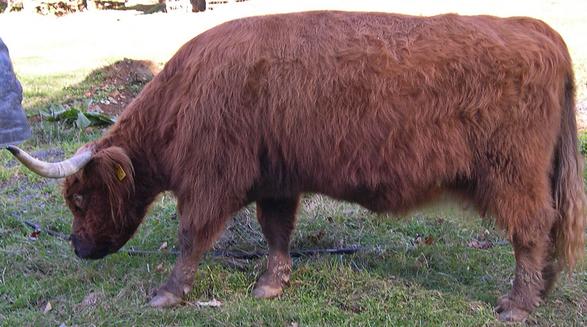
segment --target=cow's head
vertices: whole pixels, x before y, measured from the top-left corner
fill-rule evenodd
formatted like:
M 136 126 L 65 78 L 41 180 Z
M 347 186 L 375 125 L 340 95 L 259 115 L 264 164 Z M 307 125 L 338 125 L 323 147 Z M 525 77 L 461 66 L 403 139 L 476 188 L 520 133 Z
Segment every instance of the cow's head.
M 134 183 L 134 170 L 131 161 L 123 149 L 115 146 L 96 151 L 87 146 L 80 149 L 72 158 L 56 163 L 46 163 L 32 157 L 22 150 L 15 147 L 8 147 L 14 156 L 30 169 L 42 176 L 52 178 L 66 178 L 64 183 L 63 192 L 66 202 L 74 216 L 71 238 L 71 242 L 78 257 L 89 259 L 98 259 L 116 251 L 126 243 L 134 233 L 143 218 L 138 216 L 141 210 L 136 207 Z

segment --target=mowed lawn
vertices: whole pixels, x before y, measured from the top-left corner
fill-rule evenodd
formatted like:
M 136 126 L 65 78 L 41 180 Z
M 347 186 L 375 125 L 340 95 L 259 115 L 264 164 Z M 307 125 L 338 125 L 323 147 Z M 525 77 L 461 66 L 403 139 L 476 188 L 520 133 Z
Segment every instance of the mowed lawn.
M 268 301 L 254 299 L 249 293 L 267 261 L 263 258 L 247 259 L 209 255 L 201 263 L 193 290 L 181 307 L 164 310 L 151 309 L 147 303 L 156 288 L 168 277 L 175 259 L 177 222 L 174 196 L 166 193 L 155 203 L 137 234 L 120 252 L 97 261 L 84 261 L 77 258 L 67 242 L 59 238 L 70 233 L 71 214 L 63 202 L 59 181 L 41 179 L 16 164 L 7 151 L 0 151 L 0 325 L 10 326 L 137 325 L 349 326 L 414 325 L 471 326 L 500 325 L 493 312 L 496 299 L 510 289 L 515 264 L 511 247 L 490 221 L 484 221 L 473 211 L 447 199 L 402 217 L 376 215 L 358 206 L 334 201 L 319 195 L 306 195 L 303 199 L 291 250 L 361 247 L 355 254 L 303 256 L 295 258 L 291 284 L 280 298 Z M 251 0 L 243 4 L 233 4 L 200 14 L 184 15 L 139 15 L 129 12 L 84 13 L 62 18 L 32 17 L 18 14 L 0 15 L 0 35 L 10 47 L 16 70 L 25 90 L 25 106 L 34 136 L 21 146 L 47 160 L 59 160 L 74 153 L 79 146 L 100 136 L 105 131 L 100 128 L 79 129 L 66 122 L 52 122 L 39 116 L 38 112 L 66 103 L 81 107 L 87 106 L 87 90 L 104 83 L 104 76 L 91 71 L 125 57 L 152 60 L 161 65 L 185 40 L 225 19 L 262 13 L 316 9 L 354 9 L 425 14 L 451 12 L 533 16 L 542 18 L 559 30 L 569 45 L 574 60 L 579 102 L 587 100 L 587 11 L 584 3 L 577 1 L 523 1 L 513 6 L 504 0 L 490 5 L 474 1 L 440 4 L 434 1 L 416 1 L 410 5 L 392 1 L 366 1 L 362 5 L 341 1 L 288 2 L 283 8 L 268 0 Z M 587 326 L 587 265 L 583 262 L 575 271 L 563 277 L 549 298 L 528 320 L 527 324 L 545 326 Z M 217 251 L 256 253 L 267 250 L 255 217 L 255 207 L 251 206 L 239 212 L 215 247 Z M 93 103 L 105 100 L 109 90 L 90 94 Z M 214 299 L 223 303 L 218 308 L 198 305 Z M 38 236 L 27 223 L 39 224 L 42 230 Z

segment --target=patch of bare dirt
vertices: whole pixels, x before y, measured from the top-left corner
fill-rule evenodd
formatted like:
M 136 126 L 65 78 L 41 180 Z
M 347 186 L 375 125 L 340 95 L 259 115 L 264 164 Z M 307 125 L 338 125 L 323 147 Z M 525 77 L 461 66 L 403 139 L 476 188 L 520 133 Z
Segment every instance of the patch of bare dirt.
M 109 65 L 98 69 L 92 72 L 89 76 L 101 76 L 102 81 L 98 84 L 93 86 L 89 90 L 85 92 L 85 96 L 95 100 L 88 108 L 89 111 L 101 112 L 111 116 L 118 116 L 127 105 L 139 94 L 142 89 L 160 70 L 158 66 L 151 61 L 145 60 L 135 60 L 126 58 Z

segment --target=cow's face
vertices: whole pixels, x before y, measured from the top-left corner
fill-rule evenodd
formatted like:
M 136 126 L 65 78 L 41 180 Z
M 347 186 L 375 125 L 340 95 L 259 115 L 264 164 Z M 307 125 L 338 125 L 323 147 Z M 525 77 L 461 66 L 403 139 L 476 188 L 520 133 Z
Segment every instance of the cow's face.
M 86 259 L 98 259 L 115 252 L 123 246 L 135 232 L 141 220 L 134 205 L 134 174 L 131 162 L 122 149 L 114 146 L 95 153 L 90 162 L 80 171 L 66 179 L 63 192 L 66 202 L 74 216 L 71 237 L 71 241 L 77 256 Z

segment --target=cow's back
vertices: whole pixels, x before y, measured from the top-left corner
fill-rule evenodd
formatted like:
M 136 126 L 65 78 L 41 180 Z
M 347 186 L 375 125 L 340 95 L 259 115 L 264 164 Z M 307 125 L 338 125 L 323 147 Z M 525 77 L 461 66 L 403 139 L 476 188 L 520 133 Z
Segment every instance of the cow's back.
M 560 94 L 553 92 L 551 83 L 559 83 L 571 63 L 561 38 L 545 24 L 528 18 L 505 19 L 486 16 L 445 15 L 432 17 L 416 17 L 376 13 L 312 12 L 247 18 L 226 23 L 202 34 L 185 45 L 170 61 L 157 79 L 169 88 L 160 120 L 166 128 L 161 134 L 174 139 L 169 150 L 176 167 L 189 166 L 195 169 L 216 171 L 209 180 L 239 181 L 242 186 L 254 182 L 269 189 L 324 192 L 336 197 L 352 199 L 358 194 L 381 193 L 401 188 L 405 196 L 380 200 L 395 207 L 428 195 L 428 191 L 468 178 L 485 155 L 488 138 L 517 129 L 541 130 L 545 153 L 553 146 L 555 121 L 560 121 L 560 111 L 556 105 Z M 537 103 L 527 97 L 540 92 L 547 92 Z

